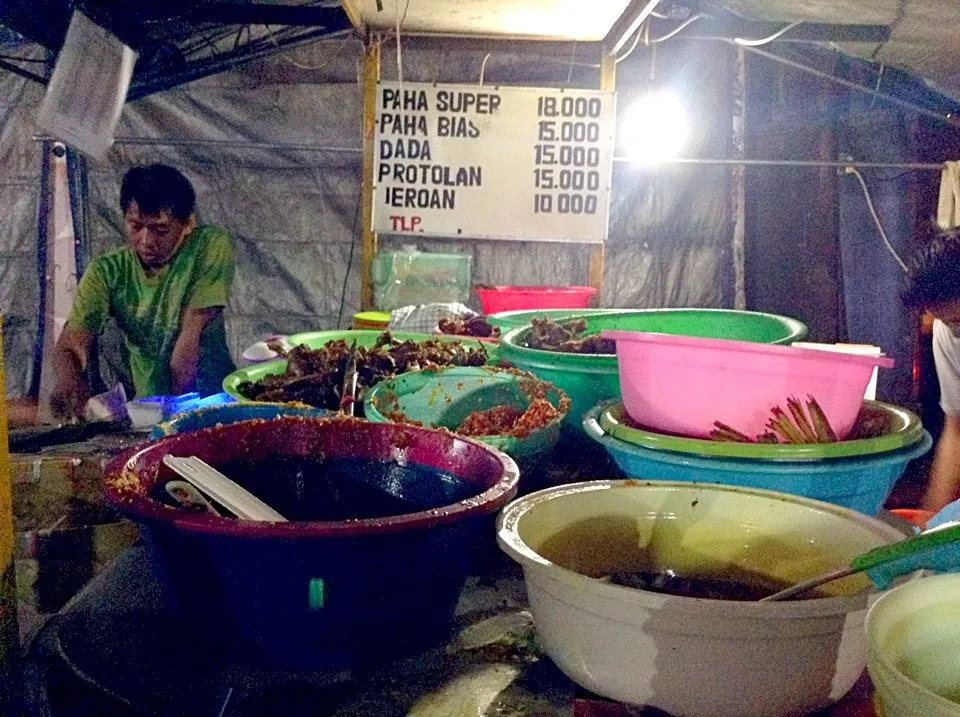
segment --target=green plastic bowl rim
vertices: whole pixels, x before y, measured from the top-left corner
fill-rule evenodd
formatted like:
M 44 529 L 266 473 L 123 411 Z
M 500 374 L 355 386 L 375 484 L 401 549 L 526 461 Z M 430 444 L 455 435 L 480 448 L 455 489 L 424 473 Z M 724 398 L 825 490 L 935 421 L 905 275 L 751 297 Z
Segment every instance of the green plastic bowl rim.
M 768 345 L 787 345 L 803 339 L 807 333 L 807 327 L 801 322 L 792 318 L 769 313 L 710 308 L 662 308 L 652 309 L 625 310 L 621 313 L 593 313 L 588 310 L 581 314 L 563 318 L 563 322 L 582 318 L 587 319 L 598 317 L 613 317 L 630 314 L 681 313 L 690 312 L 740 315 L 766 318 L 774 321 L 789 330 L 789 335 Z M 501 344 L 507 354 L 515 352 L 528 358 L 562 364 L 578 364 L 587 359 L 595 365 L 598 363 L 616 365 L 616 354 L 575 354 L 534 349 L 522 346 L 519 342 L 520 337 L 532 328 L 532 324 L 528 323 L 512 329 L 502 336 Z
M 923 440 L 924 428 L 919 417 L 908 409 L 879 401 L 865 400 L 864 405 L 887 414 L 898 415 L 906 425 L 902 430 L 880 436 L 822 444 L 746 444 L 722 442 L 660 433 L 652 430 L 627 425 L 624 421 L 625 410 L 621 401 L 613 400 L 599 405 L 597 422 L 603 431 L 612 438 L 645 449 L 702 457 L 717 457 L 735 459 L 791 462 L 824 460 L 872 455 L 907 448 Z

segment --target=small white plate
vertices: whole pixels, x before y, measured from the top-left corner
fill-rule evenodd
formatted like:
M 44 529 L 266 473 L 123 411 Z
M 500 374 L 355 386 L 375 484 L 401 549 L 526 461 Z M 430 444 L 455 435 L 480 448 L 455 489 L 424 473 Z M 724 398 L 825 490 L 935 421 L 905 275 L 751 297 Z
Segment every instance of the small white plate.
M 286 336 L 273 336 L 252 345 L 243 351 L 242 358 L 246 361 L 252 363 L 258 363 L 275 359 L 280 356 L 268 347 L 268 343 L 279 342 L 287 351 L 293 347 L 286 341 Z

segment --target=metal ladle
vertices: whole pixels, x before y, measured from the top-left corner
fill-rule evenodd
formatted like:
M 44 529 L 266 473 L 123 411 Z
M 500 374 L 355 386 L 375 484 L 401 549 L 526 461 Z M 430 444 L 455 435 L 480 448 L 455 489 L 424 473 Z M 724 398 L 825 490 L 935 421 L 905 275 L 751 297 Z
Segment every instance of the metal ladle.
M 878 589 L 886 589 L 897 577 L 922 569 L 944 569 L 944 554 L 948 549 L 954 551 L 956 556 L 950 555 L 954 562 L 950 569 L 960 569 L 960 547 L 952 544 L 960 542 L 960 520 L 942 524 L 900 541 L 875 548 L 854 558 L 848 566 L 828 572 L 763 598 L 759 602 L 769 602 L 785 600 L 827 583 L 854 574 L 865 572 Z

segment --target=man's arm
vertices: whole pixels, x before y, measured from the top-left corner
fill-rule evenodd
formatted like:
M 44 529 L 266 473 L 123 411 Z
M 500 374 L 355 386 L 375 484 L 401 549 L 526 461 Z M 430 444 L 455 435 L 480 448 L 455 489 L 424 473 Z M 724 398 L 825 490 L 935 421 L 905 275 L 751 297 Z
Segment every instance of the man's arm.
M 176 394 L 183 394 L 194 390 L 200 363 L 201 351 L 201 337 L 206 327 L 222 313 L 223 307 L 218 306 L 200 309 L 189 307 L 185 309 L 181 318 L 179 333 L 171 355 L 170 366 L 173 389 Z
M 56 380 L 50 399 L 52 412 L 57 417 L 63 419 L 77 418 L 83 419 L 86 404 L 93 392 L 85 375 L 95 334 L 83 328 L 74 326 L 68 323 L 65 327 L 56 345 L 53 357 L 53 364 Z
M 195 390 L 201 355 L 201 338 L 204 331 L 211 322 L 220 317 L 227 304 L 235 270 L 235 262 L 233 246 L 230 236 L 225 230 L 218 229 L 209 237 L 202 253 L 198 259 L 197 276 L 187 305 L 182 314 L 179 332 L 171 357 L 170 365 L 173 388 L 176 393 L 181 394 Z
M 960 497 L 960 416 L 953 416 L 947 415 L 942 434 L 938 442 L 931 472 L 929 487 L 924 498 L 924 505 L 926 509 L 937 511 L 947 504 Z
M 938 442 L 927 492 L 924 497 L 924 507 L 936 510 L 955 499 L 960 488 L 960 341 L 954 334 L 952 329 L 937 319 L 933 331 L 933 352 L 941 393 L 941 407 L 945 415 L 944 429 Z

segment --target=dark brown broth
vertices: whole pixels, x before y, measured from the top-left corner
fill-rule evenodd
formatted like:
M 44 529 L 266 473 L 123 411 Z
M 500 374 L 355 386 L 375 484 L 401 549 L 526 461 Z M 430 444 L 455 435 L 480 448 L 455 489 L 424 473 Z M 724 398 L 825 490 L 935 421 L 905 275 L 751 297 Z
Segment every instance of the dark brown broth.
M 695 573 L 684 575 L 669 569 L 657 572 L 641 571 L 626 573 L 615 573 L 609 576 L 611 583 L 626 587 L 673 595 L 706 599 L 745 601 L 756 601 L 790 587 L 790 583 L 783 582 L 755 572 L 735 569 L 731 566 L 724 566 L 722 574 Z M 816 590 L 797 599 L 817 597 Z
M 585 519 L 556 532 L 536 548 L 538 553 L 555 564 L 582 574 L 626 587 L 680 596 L 722 600 L 755 601 L 791 586 L 793 584 L 734 565 L 720 565 L 705 567 L 693 572 L 660 564 L 654 551 L 647 547 L 641 547 L 637 520 L 633 517 L 608 515 Z M 793 599 L 808 599 L 824 597 L 823 593 L 812 590 Z M 679 529 L 665 522 L 660 532 L 663 537 L 675 529 L 679 540 Z
M 388 517 L 438 508 L 476 495 L 480 489 L 455 476 L 424 466 L 348 458 L 327 460 L 295 457 L 278 457 L 266 462 L 235 461 L 214 466 L 222 473 L 249 491 L 290 521 L 334 521 Z M 169 504 L 172 500 L 161 485 L 155 493 L 157 499 Z

